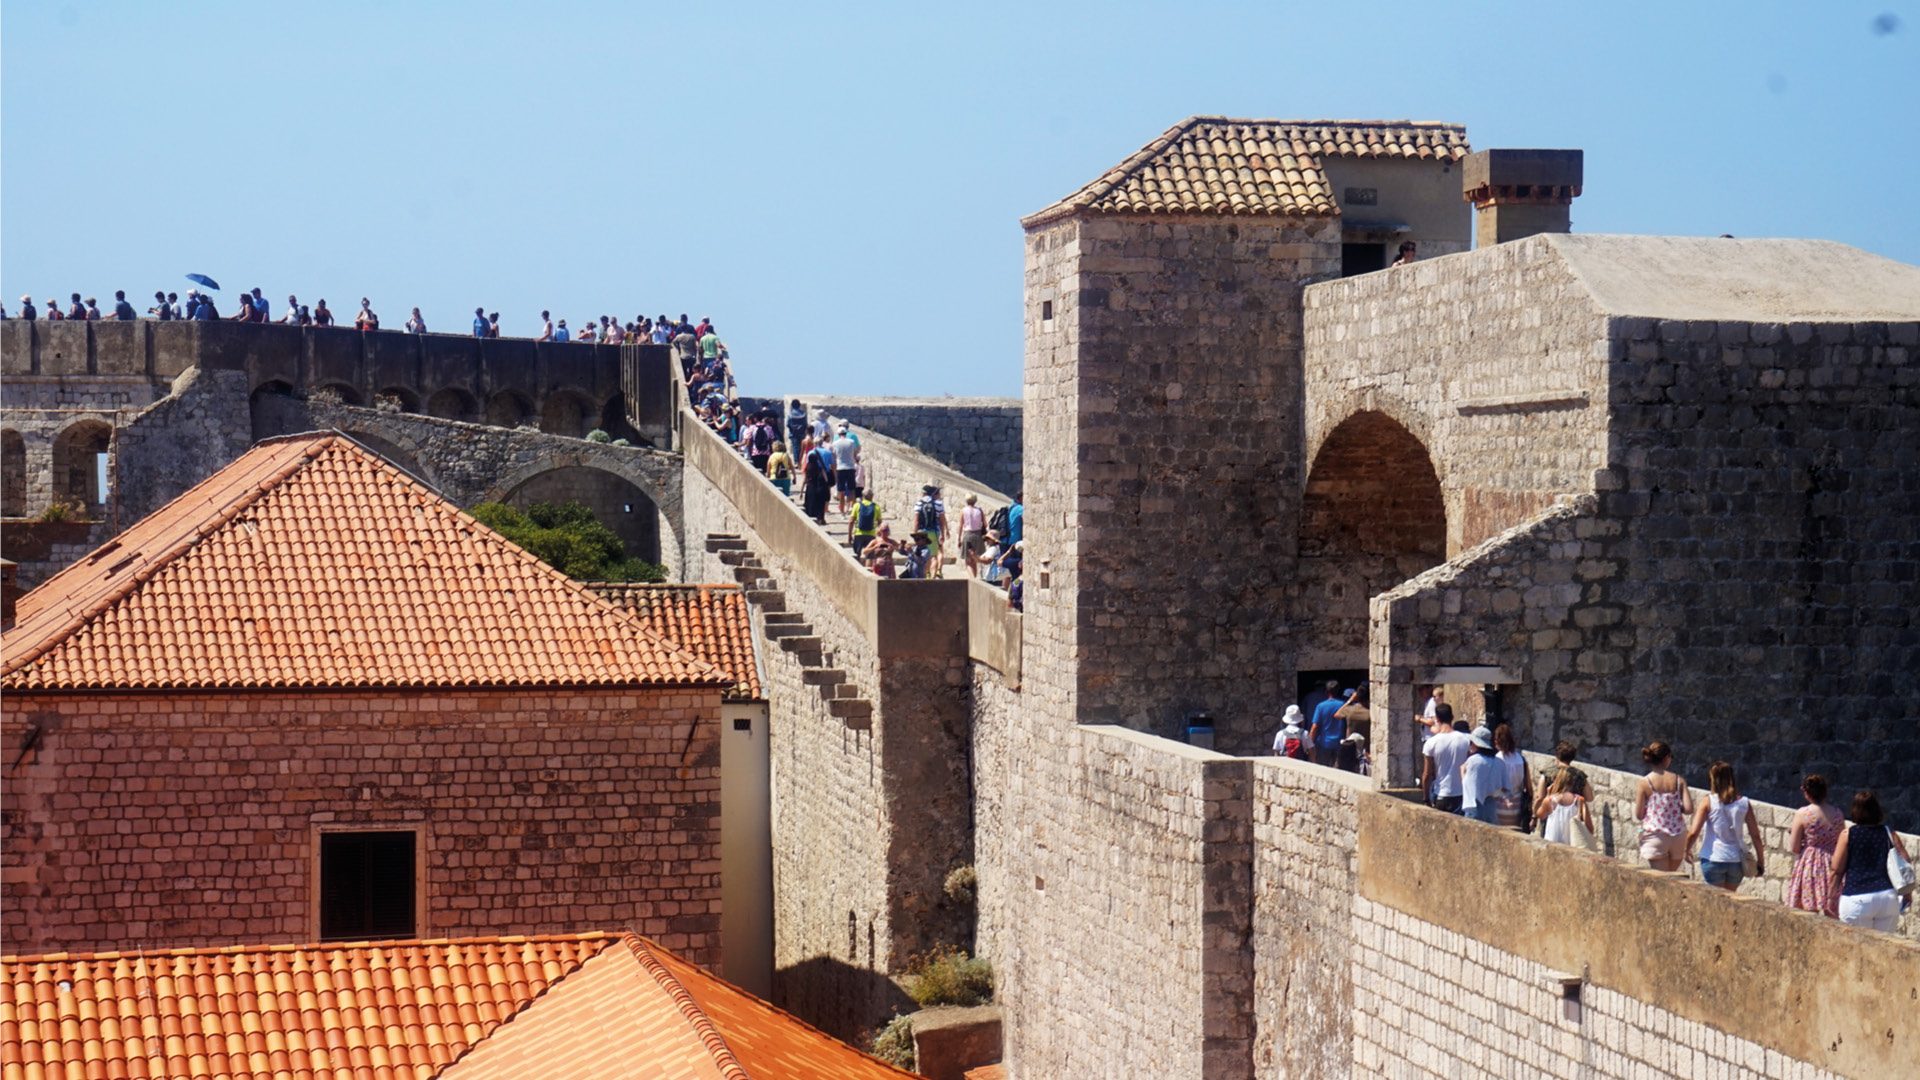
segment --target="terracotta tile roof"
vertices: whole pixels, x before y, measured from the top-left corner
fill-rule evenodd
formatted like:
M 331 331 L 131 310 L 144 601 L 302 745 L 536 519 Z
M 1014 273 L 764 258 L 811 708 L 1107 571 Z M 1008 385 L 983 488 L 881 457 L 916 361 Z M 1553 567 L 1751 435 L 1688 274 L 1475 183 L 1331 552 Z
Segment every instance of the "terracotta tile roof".
M 1076 213 L 1292 216 L 1338 215 L 1339 209 L 1321 163 L 1325 157 L 1397 157 L 1455 161 L 1470 152 L 1464 126 L 1426 121 L 1291 121 L 1193 117 L 1179 123 L 1084 188 L 1021 222 L 1028 228 Z
M 765 698 L 755 657 L 750 609 L 741 587 L 731 584 L 667 584 L 589 583 L 589 587 L 609 602 L 635 614 L 653 633 L 729 675 L 734 684 L 725 696 L 731 700 L 758 700 Z
M 138 953 L 117 952 L 0 959 L 0 1080 L 37 1076 L 230 1077 L 278 1076 L 429 1078 L 586 961 L 618 941 L 613 935 L 589 935 L 449 941 L 257 946 Z
M 726 685 L 733 681 L 470 517 L 421 484 L 343 435 L 323 432 L 265 442 L 20 599 L 14 627 L 0 641 L 6 690 Z
M 64 954 L 0 959 L 0 1080 L 45 1076 L 404 1078 L 446 1077 L 452 1080 L 540 1077 L 652 1078 L 890 1080 L 911 1076 L 848 1047 L 635 935 L 586 934 L 550 937 L 238 947 L 141 953 Z

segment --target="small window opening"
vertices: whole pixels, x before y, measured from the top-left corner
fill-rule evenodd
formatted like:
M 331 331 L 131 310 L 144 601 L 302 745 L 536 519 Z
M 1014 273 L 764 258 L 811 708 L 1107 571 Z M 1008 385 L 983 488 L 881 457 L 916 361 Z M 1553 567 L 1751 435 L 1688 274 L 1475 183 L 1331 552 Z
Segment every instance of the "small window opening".
M 416 833 L 410 830 L 389 832 L 329 832 L 320 834 L 320 936 L 327 940 L 356 940 L 415 937 Z
M 1053 318 L 1053 302 L 1050 300 L 1044 300 L 1041 306 L 1041 317 L 1043 322 L 1051 321 Z
M 752 722 L 750 718 L 744 718 L 736 717 L 733 721 L 733 729 L 738 732 L 752 732 Z

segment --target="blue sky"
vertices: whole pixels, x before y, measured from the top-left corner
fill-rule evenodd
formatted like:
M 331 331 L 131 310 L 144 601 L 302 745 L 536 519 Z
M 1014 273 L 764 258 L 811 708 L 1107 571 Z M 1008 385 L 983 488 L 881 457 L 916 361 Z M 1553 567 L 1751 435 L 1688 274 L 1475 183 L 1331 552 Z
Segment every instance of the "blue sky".
M 475 305 L 501 310 L 508 334 L 532 334 L 543 306 L 566 318 L 683 311 L 716 319 L 749 393 L 1019 394 L 1021 217 L 1066 194 L 1188 114 L 1440 119 L 1467 123 L 1475 147 L 1583 147 L 1587 192 L 1573 207 L 1576 231 L 1826 237 L 1920 263 L 1920 11 L 1914 3 L 1485 4 L 1379 3 L 849 5 L 554 3 L 163 4 L 8 1 L 0 12 L 0 296 L 129 293 L 137 299 L 201 270 L 233 290 L 259 284 L 279 309 L 289 291 L 349 314 L 363 294 L 393 327 L 417 304 L 435 330 L 463 330 Z

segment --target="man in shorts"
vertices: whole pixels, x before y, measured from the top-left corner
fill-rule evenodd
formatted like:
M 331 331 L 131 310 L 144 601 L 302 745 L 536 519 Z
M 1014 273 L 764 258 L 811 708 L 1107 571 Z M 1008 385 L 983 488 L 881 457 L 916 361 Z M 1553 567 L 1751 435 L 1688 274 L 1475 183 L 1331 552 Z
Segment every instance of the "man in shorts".
M 859 454 L 859 445 L 849 434 L 846 423 L 842 423 L 831 445 L 835 461 L 837 502 L 840 513 L 846 514 L 851 500 L 857 498 L 859 491 L 856 485 L 856 476 Z

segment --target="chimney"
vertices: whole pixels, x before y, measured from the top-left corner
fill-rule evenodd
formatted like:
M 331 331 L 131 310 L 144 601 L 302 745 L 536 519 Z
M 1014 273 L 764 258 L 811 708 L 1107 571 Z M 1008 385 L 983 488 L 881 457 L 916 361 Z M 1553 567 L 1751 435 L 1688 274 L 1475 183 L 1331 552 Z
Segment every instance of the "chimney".
M 1519 239 L 1538 233 L 1570 233 L 1570 202 L 1582 192 L 1583 150 L 1496 149 L 1473 153 L 1462 163 L 1464 198 L 1474 204 L 1476 213 L 1475 242 L 1477 248 Z

